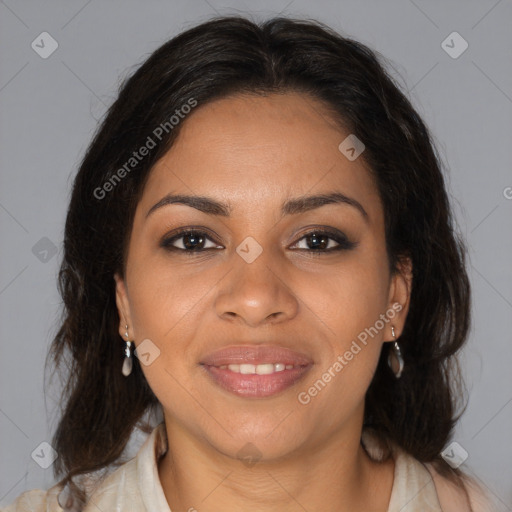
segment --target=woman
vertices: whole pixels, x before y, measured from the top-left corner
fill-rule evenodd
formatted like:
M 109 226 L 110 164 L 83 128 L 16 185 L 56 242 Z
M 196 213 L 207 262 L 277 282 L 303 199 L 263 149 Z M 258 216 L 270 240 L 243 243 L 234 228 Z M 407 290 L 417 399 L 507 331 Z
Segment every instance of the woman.
M 460 381 L 454 356 L 467 339 L 471 293 L 464 263 L 464 244 L 456 235 L 439 161 L 426 126 L 370 49 L 315 22 L 274 19 L 259 26 L 241 17 L 218 18 L 186 31 L 159 48 L 125 84 L 89 148 L 75 181 L 65 229 L 64 256 L 59 281 L 66 314 L 50 351 L 57 366 L 71 353 L 65 408 L 52 444 L 59 455 L 53 469 L 60 482 L 47 491 L 24 492 L 7 510 L 199 510 L 448 511 L 485 510 L 483 492 L 459 469 L 452 468 L 441 456 L 456 423 Z M 127 442 L 136 427 L 150 433 L 134 459 L 126 457 Z M 155 427 L 145 416 L 162 413 Z

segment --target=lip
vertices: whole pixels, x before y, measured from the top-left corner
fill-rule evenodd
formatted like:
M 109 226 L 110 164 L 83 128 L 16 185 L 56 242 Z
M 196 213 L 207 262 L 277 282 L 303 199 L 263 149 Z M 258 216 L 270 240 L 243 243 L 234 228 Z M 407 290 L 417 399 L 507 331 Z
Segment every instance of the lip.
M 278 346 L 260 345 L 239 345 L 224 348 L 216 351 L 204 357 L 199 363 L 208 366 L 219 366 L 233 364 L 242 364 L 244 363 L 251 364 L 280 363 L 297 366 L 305 366 L 313 363 L 312 359 L 305 354 L 286 348 Z
M 275 346 L 232 346 L 214 352 L 206 356 L 200 363 L 214 383 L 229 392 L 241 397 L 263 398 L 273 396 L 282 392 L 295 384 L 303 378 L 313 365 L 312 359 L 306 355 L 287 348 Z M 221 366 L 244 363 L 249 364 L 281 363 L 295 366 L 292 368 L 266 375 L 250 374 L 244 374 L 233 372 L 227 368 L 218 368 Z

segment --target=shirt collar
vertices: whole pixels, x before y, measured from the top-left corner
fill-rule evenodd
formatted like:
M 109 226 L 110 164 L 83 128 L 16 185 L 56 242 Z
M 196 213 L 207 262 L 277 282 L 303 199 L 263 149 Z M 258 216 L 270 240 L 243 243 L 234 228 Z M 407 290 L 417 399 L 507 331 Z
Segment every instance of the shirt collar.
M 164 421 L 156 426 L 141 447 L 137 456 L 137 474 L 139 490 L 146 509 L 151 511 L 156 510 L 163 512 L 171 512 L 161 485 L 158 470 L 158 461 L 168 450 L 167 435 Z

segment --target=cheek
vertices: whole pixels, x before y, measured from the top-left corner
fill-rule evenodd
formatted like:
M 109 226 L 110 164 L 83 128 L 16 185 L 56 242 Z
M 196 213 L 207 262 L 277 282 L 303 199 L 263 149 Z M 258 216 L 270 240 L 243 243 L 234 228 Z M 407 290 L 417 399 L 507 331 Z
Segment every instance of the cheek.
M 352 278 L 345 281 L 346 287 L 333 294 L 331 303 L 321 314 L 328 319 L 328 337 L 314 371 L 297 392 L 297 401 L 307 412 L 304 418 L 311 418 L 311 422 L 318 422 L 321 417 L 322 428 L 328 431 L 337 428 L 361 408 L 367 391 L 376 370 L 382 346 L 384 322 L 379 316 L 385 312 L 380 296 L 376 296 L 374 288 L 370 285 L 366 293 L 358 286 L 362 283 L 357 279 Z M 353 294 L 347 292 L 352 284 L 358 292 Z M 330 306 L 331 317 L 328 315 Z
M 177 343 L 184 336 L 172 336 L 176 332 L 193 332 L 195 313 L 201 309 L 203 302 L 214 287 L 216 280 L 211 274 L 206 271 L 199 272 L 189 268 L 185 272 L 183 266 L 173 265 L 164 259 L 159 258 L 151 260 L 151 264 L 141 264 L 133 268 L 130 284 L 130 306 L 137 338 L 150 337 L 163 343 L 174 337 Z
M 384 266 L 376 259 L 366 258 L 361 255 L 345 265 L 321 279 L 307 280 L 308 296 L 307 302 L 317 318 L 320 319 L 326 334 L 326 343 L 320 359 L 314 372 L 301 389 L 302 395 L 298 396 L 298 402 L 321 415 L 327 410 L 334 412 L 330 419 L 334 424 L 342 420 L 343 416 L 362 402 L 375 372 L 384 338 L 384 330 L 391 321 L 391 315 L 387 315 L 388 277 Z
M 167 411 L 172 411 L 176 416 L 193 414 L 196 406 L 184 389 L 192 391 L 193 383 L 190 378 L 191 368 L 196 364 L 193 351 L 189 350 L 192 341 L 197 337 L 196 333 L 200 311 L 208 289 L 208 278 L 198 276 L 193 279 L 187 279 L 183 272 L 172 268 L 168 262 L 166 266 L 153 259 L 150 264 L 133 264 L 129 277 L 130 306 L 138 353 L 140 353 L 144 342 L 151 352 L 157 354 L 146 364 L 140 356 L 142 370 L 150 387 Z
M 314 280 L 308 275 L 297 289 L 305 290 L 301 294 L 309 308 L 327 326 L 327 333 L 338 349 L 342 349 L 348 341 L 352 340 L 360 333 L 373 326 L 381 314 L 386 312 L 388 293 L 388 280 L 384 270 L 377 265 L 371 264 L 362 257 L 354 257 L 351 262 L 330 271 L 322 276 L 316 276 Z

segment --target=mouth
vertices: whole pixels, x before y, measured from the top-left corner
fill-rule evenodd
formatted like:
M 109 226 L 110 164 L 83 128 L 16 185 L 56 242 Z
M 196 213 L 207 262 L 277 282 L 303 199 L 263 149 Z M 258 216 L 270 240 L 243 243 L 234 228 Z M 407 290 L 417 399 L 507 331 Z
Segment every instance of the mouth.
M 313 365 L 313 361 L 307 355 L 283 347 L 271 346 L 237 346 L 226 348 L 208 355 L 200 363 L 214 384 L 233 394 L 243 397 L 262 398 L 273 396 L 282 392 L 302 380 Z

